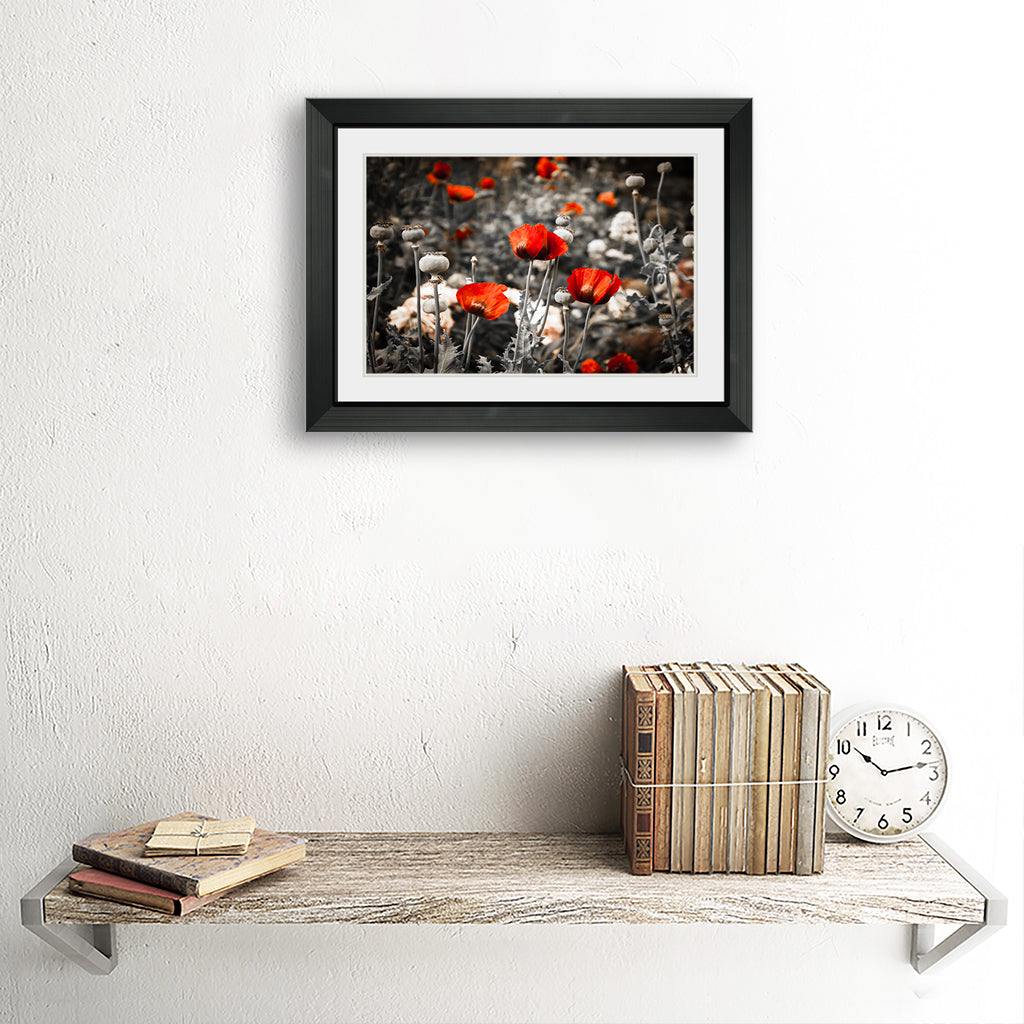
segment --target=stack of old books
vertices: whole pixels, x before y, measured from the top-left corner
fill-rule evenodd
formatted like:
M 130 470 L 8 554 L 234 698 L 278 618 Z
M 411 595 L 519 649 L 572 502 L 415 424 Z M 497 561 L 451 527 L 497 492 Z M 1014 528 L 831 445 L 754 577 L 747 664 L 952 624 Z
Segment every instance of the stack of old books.
M 83 865 L 67 877 L 70 892 L 146 907 L 177 917 L 190 912 L 240 885 L 301 860 L 305 855 L 305 839 L 257 829 L 253 818 L 220 820 L 188 812 L 157 822 L 151 822 L 116 832 L 91 837 L 73 845 L 72 856 Z
M 798 665 L 669 664 L 623 668 L 622 801 L 623 833 L 633 873 L 642 875 L 654 871 L 812 874 L 823 870 L 825 799 L 830 690 Z

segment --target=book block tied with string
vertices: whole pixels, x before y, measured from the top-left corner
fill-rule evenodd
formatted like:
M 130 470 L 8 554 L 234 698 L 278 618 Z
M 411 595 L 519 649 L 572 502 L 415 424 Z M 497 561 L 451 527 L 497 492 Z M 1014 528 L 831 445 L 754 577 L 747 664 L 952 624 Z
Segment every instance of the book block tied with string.
M 253 836 L 256 821 L 251 817 L 224 820 L 172 818 L 158 821 L 144 848 L 144 856 L 194 856 L 198 855 L 231 856 L 246 853 Z
M 655 871 L 813 874 L 824 870 L 825 779 L 831 691 L 798 664 L 729 665 L 699 662 L 624 667 L 622 701 L 622 828 L 632 873 L 649 874 Z

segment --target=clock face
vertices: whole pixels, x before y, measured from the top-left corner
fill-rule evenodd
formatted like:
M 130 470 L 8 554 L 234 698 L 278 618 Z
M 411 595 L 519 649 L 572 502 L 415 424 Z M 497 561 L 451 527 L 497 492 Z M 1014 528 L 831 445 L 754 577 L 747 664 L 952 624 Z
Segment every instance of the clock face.
M 946 787 L 946 760 L 941 744 L 932 729 L 914 714 L 901 708 L 867 708 L 844 718 L 833 732 L 829 748 L 826 789 L 828 814 L 846 831 L 871 841 L 886 842 L 906 837 L 922 828 L 938 808 Z

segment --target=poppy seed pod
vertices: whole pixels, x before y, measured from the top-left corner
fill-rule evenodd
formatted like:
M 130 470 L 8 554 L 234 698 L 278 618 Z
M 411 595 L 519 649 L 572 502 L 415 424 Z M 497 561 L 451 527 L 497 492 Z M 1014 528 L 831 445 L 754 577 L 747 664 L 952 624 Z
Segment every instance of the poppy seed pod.
M 443 297 L 439 296 L 436 304 L 433 296 L 428 296 L 422 299 L 422 309 L 424 313 L 430 314 L 434 314 L 438 309 L 443 312 L 448 309 L 448 301 Z
M 562 287 L 555 290 L 553 297 L 555 301 L 561 305 L 569 305 L 574 301 L 572 295 L 567 288 Z
M 674 317 L 669 313 L 664 313 L 659 315 L 658 320 L 659 326 L 666 330 L 672 326 L 674 322 Z
M 657 171 L 661 174 L 669 173 L 672 169 L 672 164 L 668 161 L 661 162 L 657 166 Z
M 556 225 L 560 227 L 565 227 L 572 223 L 571 222 L 572 218 L 567 215 L 563 214 L 556 217 L 555 220 Z
M 563 239 L 567 244 L 571 244 L 574 239 L 574 233 L 566 227 L 562 226 L 557 226 L 553 233 Z
M 643 248 L 645 252 L 650 253 L 656 250 L 659 246 L 659 239 L 652 234 L 652 235 L 643 241 Z
M 426 253 L 421 256 L 419 260 L 419 268 L 422 272 L 433 275 L 438 275 L 443 273 L 448 270 L 450 265 L 448 259 L 444 253 L 435 251 Z
M 682 238 L 682 244 L 684 247 L 693 248 L 694 246 L 694 237 L 693 233 L 686 233 Z
M 370 228 L 369 233 L 371 238 L 377 241 L 386 241 L 394 238 L 394 227 L 388 222 L 375 222 Z
M 625 180 L 625 185 L 631 189 L 640 189 L 647 183 L 643 175 L 638 173 L 630 173 Z
M 426 232 L 422 225 L 418 224 L 410 224 L 404 226 L 402 230 L 402 239 L 408 242 L 417 242 L 425 238 Z

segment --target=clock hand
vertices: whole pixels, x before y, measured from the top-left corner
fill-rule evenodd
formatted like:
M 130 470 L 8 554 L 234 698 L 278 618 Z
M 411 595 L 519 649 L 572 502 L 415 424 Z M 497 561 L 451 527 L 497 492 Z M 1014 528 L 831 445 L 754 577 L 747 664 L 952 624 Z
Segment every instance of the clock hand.
M 875 767 L 883 776 L 888 774 L 887 770 L 883 769 L 866 754 L 865 754 L 857 748 L 853 749 L 868 763 Z
M 926 762 L 920 761 L 915 764 L 911 765 L 903 766 L 899 768 L 890 770 L 890 772 L 894 772 L 901 771 L 913 768 L 917 768 L 929 766 L 935 762 Z

